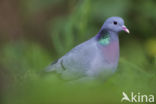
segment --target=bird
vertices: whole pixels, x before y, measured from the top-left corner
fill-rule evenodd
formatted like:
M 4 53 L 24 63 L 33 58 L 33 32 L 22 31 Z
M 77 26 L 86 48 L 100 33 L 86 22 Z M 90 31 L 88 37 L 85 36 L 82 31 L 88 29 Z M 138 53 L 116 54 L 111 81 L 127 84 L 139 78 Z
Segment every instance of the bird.
M 55 72 L 60 75 L 62 79 L 67 80 L 73 80 L 89 78 L 94 79 L 100 79 L 98 78 L 104 79 L 108 78 L 111 75 L 116 71 L 118 65 L 119 55 L 119 38 L 118 33 L 122 31 L 129 33 L 129 32 L 128 28 L 124 25 L 124 20 L 120 17 L 114 16 L 116 17 L 111 17 L 107 18 L 99 31 L 95 36 L 84 42 L 78 45 L 72 49 L 63 56 L 48 66 L 45 70 L 45 72 Z

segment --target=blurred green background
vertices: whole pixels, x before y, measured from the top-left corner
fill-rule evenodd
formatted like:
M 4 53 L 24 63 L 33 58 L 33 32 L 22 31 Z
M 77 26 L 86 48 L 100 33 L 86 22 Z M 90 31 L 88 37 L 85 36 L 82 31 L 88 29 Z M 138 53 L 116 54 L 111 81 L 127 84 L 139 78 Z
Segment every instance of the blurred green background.
M 122 92 L 126 92 L 129 96 L 131 92 L 149 95 L 150 94 L 156 95 L 156 31 L 155 33 L 156 25 L 156 0 L 81 0 L 1 0 L 0 3 L 0 104 L 109 104 L 121 104 Z M 62 56 L 75 46 L 88 39 L 96 35 L 107 17 L 111 16 L 119 16 L 123 18 L 127 27 L 130 29 L 130 36 L 123 32 L 120 35 L 120 57 L 119 66 L 117 72 L 107 80 L 104 82 L 96 82 L 92 83 L 71 85 L 66 82 L 61 80 L 57 75 L 51 74 L 43 77 L 38 73 L 53 61 Z

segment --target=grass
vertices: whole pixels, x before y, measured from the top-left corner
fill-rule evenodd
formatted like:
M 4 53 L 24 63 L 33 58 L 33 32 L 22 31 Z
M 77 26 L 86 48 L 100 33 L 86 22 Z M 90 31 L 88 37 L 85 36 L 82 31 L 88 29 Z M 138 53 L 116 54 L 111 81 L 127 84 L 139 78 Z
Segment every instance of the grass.
M 147 64 L 142 63 L 138 64 L 138 61 L 134 62 L 134 60 L 130 58 L 124 56 L 124 46 L 121 47 L 121 56 L 118 69 L 116 73 L 105 81 L 97 82 L 97 81 L 90 83 L 85 83 L 70 84 L 65 81 L 61 80 L 57 75 L 53 74 L 49 74 L 43 77 L 38 73 L 45 67 L 53 60 L 49 54 L 42 48 L 38 44 L 32 43 L 25 41 L 18 41 L 20 42 L 11 43 L 4 46 L 2 51 L 3 55 L 1 56 L 3 64 L 8 71 L 10 76 L 9 76 L 11 80 L 9 84 L 9 87 L 5 88 L 4 93 L 3 100 L 4 104 L 28 104 L 26 103 L 33 104 L 46 104 L 50 103 L 54 104 L 58 104 L 75 103 L 80 104 L 84 103 L 88 104 L 103 103 L 120 103 L 122 96 L 122 92 L 125 92 L 129 94 L 132 92 L 136 93 L 140 92 L 142 94 L 152 94 L 156 95 L 156 91 L 155 87 L 156 83 L 156 78 L 155 76 L 156 72 L 154 66 L 150 66 L 150 68 L 146 69 L 150 63 L 145 63 Z M 135 54 L 131 53 L 131 57 L 135 57 L 137 58 Z M 149 62 L 146 58 L 145 61 L 140 62 Z M 138 46 L 128 46 L 134 48 Z M 144 55 L 144 53 L 140 53 L 139 55 Z M 142 52 L 138 50 L 134 52 Z M 142 56 L 137 56 L 140 57 Z

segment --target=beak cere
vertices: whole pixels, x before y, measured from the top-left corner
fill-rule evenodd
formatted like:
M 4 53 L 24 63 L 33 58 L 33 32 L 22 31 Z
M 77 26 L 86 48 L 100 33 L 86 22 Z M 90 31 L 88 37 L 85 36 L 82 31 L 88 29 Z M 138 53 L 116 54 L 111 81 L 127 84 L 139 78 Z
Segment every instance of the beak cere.
M 122 29 L 129 34 L 130 33 L 126 26 L 122 26 Z

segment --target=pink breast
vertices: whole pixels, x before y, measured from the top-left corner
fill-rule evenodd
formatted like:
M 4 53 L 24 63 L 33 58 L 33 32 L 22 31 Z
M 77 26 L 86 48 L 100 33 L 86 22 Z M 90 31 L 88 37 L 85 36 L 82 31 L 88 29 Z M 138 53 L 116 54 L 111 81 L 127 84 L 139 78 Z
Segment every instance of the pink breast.
M 112 42 L 108 45 L 103 47 L 102 52 L 103 50 L 102 54 L 103 53 L 105 60 L 106 60 L 110 63 L 111 61 L 111 63 L 117 61 L 119 56 L 119 45 L 118 41 L 114 41 Z

